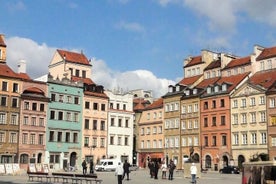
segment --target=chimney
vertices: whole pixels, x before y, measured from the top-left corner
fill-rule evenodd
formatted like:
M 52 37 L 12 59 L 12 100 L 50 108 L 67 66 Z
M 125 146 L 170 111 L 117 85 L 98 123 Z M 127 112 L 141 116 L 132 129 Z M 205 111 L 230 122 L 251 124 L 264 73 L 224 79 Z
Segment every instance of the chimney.
M 26 61 L 24 60 L 20 60 L 18 63 L 18 73 L 26 73 Z

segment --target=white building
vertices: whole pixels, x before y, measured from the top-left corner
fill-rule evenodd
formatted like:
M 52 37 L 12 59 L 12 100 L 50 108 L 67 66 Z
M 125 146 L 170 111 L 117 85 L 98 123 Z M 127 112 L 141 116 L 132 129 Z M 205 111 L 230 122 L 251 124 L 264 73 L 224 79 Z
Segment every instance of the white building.
M 133 159 L 133 119 L 134 115 L 133 108 L 133 95 L 129 93 L 124 93 L 120 91 L 108 91 L 104 91 L 109 98 L 108 124 L 107 157 L 110 158 L 118 158 L 123 161 L 127 160 L 131 163 Z

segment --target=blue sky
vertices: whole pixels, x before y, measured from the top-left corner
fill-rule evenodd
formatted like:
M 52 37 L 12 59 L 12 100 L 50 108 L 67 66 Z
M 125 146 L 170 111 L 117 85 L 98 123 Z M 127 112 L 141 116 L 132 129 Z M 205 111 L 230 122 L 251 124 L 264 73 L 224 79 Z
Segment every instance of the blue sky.
M 168 85 L 179 81 L 183 76 L 183 59 L 190 55 L 194 56 L 199 55 L 202 49 L 206 49 L 214 51 L 231 53 L 240 56 L 246 56 L 252 53 L 255 44 L 267 47 L 276 46 L 276 3 L 272 0 L 263 1 L 259 0 L 159 0 L 93 0 L 89 1 L 65 0 L 49 0 L 45 1 L 25 0 L 0 0 L 1 19 L 0 24 L 0 33 L 5 34 L 8 53 L 7 64 L 16 70 L 16 66 L 19 59 L 25 59 L 27 63 L 27 72 L 33 79 L 47 73 L 50 61 L 57 48 L 75 51 L 83 51 L 88 58 L 93 58 L 92 79 L 96 82 L 110 89 L 118 87 L 128 90 L 139 89 L 153 90 L 156 97 L 163 95 L 167 90 Z

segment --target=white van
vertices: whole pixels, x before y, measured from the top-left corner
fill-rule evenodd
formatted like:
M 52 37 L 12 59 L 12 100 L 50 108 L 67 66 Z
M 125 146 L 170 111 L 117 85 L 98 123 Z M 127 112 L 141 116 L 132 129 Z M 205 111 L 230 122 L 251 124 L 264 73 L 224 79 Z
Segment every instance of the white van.
M 117 167 L 119 162 L 122 162 L 118 159 L 101 159 L 99 164 L 96 164 L 95 166 L 95 170 L 98 171 L 115 171 L 116 167 Z

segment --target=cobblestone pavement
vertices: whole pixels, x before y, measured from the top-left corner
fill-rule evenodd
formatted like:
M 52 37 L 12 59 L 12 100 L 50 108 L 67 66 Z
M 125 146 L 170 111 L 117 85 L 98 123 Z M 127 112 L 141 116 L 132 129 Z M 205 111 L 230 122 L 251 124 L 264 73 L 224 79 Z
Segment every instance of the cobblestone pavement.
M 140 183 L 147 184 L 160 184 L 164 183 L 183 184 L 190 184 L 191 179 L 189 178 L 184 178 L 184 176 L 183 172 L 178 172 L 174 174 L 174 178 L 173 180 L 161 179 L 161 172 L 159 172 L 159 178 L 157 179 L 150 178 L 149 173 L 147 169 L 140 169 L 136 171 L 132 171 L 130 174 L 130 180 L 125 180 L 124 179 L 123 184 L 142 184 Z M 201 178 L 197 178 L 197 184 L 214 184 L 218 183 L 229 184 L 237 184 L 241 183 L 241 174 L 221 174 L 217 172 L 208 172 L 206 173 L 202 173 Z M 34 181 L 35 182 L 28 181 L 28 176 L 24 173 L 20 175 L 11 176 L 13 175 L 1 175 L 0 178 L 0 184 L 37 184 L 42 182 L 38 182 Z M 117 178 L 114 173 L 115 172 L 97 172 L 98 176 L 98 178 L 103 180 L 102 184 L 116 184 L 117 182 Z M 46 181 L 44 178 L 43 182 L 46 183 Z

